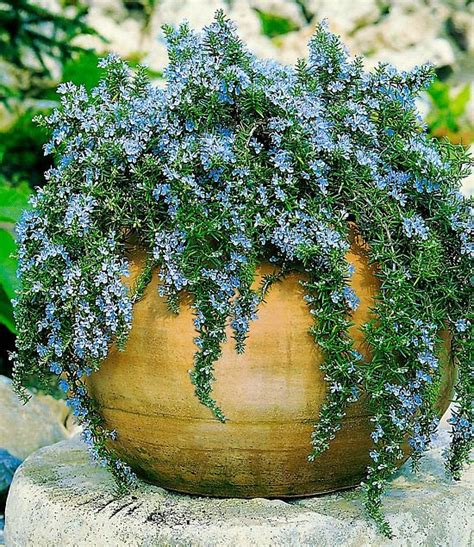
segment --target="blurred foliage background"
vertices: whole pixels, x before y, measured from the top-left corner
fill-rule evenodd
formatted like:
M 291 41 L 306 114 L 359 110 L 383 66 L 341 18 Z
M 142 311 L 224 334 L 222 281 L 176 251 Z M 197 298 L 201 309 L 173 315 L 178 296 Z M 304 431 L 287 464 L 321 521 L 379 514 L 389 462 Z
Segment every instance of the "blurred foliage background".
M 469 147 L 474 141 L 474 2 L 469 0 L 84 0 L 0 0 L 0 374 L 11 374 L 7 352 L 13 348 L 15 328 L 13 323 L 11 300 L 15 296 L 16 270 L 14 225 L 28 204 L 28 197 L 34 187 L 43 185 L 43 172 L 49 167 L 50 159 L 44 156 L 42 148 L 47 136 L 34 123 L 34 117 L 53 108 L 58 100 L 54 90 L 61 81 L 72 81 L 89 89 L 99 80 L 98 58 L 113 50 L 134 64 L 142 62 L 148 65 L 151 77 L 159 81 L 167 59 L 159 28 L 165 23 L 176 24 L 186 18 L 194 28 L 210 22 L 216 9 L 223 8 L 238 24 L 242 37 L 257 54 L 290 63 L 305 55 L 305 48 L 317 21 L 327 17 L 331 29 L 340 34 L 352 53 L 364 55 L 367 68 L 372 67 L 380 61 L 388 61 L 402 70 L 429 60 L 435 64 L 437 78 L 420 102 L 420 109 L 433 138 L 445 138 Z M 472 179 L 466 182 L 466 192 L 472 192 Z

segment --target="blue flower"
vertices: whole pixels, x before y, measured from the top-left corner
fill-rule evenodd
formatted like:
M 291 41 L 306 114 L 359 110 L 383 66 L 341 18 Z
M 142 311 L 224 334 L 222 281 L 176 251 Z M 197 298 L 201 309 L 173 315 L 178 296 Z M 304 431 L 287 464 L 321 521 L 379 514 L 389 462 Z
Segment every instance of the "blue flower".
M 58 382 L 59 389 L 60 388 L 63 392 L 67 393 L 70 389 L 69 383 L 66 380 L 62 379 Z
M 91 225 L 91 215 L 97 202 L 92 196 L 80 195 L 74 195 L 70 197 L 66 211 L 64 221 L 66 227 L 76 226 L 82 234 L 86 233 L 89 229 Z
M 393 170 L 392 168 L 388 168 L 385 175 L 381 176 L 376 176 L 376 179 L 378 188 L 387 190 L 390 196 L 400 202 L 400 204 L 405 205 L 407 200 L 407 196 L 404 192 L 408 182 L 411 178 L 409 174 L 402 171 Z
M 373 450 L 369 452 L 369 454 L 371 458 L 374 462 L 378 462 L 380 457 L 380 456 L 379 452 Z
M 372 438 L 374 442 L 378 442 L 384 435 L 384 432 L 380 424 L 377 424 L 374 430 L 371 434 L 371 438 Z
M 56 362 L 52 362 L 49 366 L 50 371 L 54 373 L 55 374 L 60 375 L 62 372 L 62 368 L 60 364 Z
M 115 65 L 123 67 L 125 67 L 125 65 L 118 55 L 114 53 L 109 53 L 107 56 L 99 60 L 98 64 L 99 68 L 106 68 L 110 66 L 111 65 Z M 67 85 L 65 84 L 60 84 L 63 85 Z
M 420 193 L 426 192 L 427 193 L 431 193 L 439 189 L 440 185 L 423 177 L 421 178 L 416 178 L 415 183 L 414 181 L 413 187 Z
M 360 302 L 360 298 L 359 298 L 351 287 L 347 286 L 345 286 L 343 290 L 343 295 L 346 302 L 348 306 L 351 310 L 356 310 L 358 307 Z
M 239 233 L 235 234 L 232 234 L 230 238 L 231 243 L 235 246 L 239 248 L 247 250 L 251 249 L 252 245 L 252 244 L 249 238 L 243 233 Z
M 171 188 L 170 184 L 166 183 L 162 183 L 164 184 L 158 184 L 153 191 L 153 197 L 158 200 L 159 200 L 161 196 L 168 196 L 170 192 Z
M 425 350 L 419 353 L 418 352 L 417 358 L 419 362 L 423 365 L 429 365 L 430 368 L 437 369 L 439 365 L 439 362 L 437 358 L 432 352 L 428 350 Z
M 390 417 L 392 422 L 398 429 L 403 430 L 405 429 L 407 425 L 407 421 L 405 417 L 403 415 L 399 416 L 394 410 L 390 410 Z
M 424 240 L 428 239 L 429 231 L 424 220 L 418 215 L 414 215 L 403 219 L 403 230 L 407 237 L 410 238 L 417 236 Z
M 468 328 L 470 324 L 471 323 L 467 320 L 463 319 L 460 319 L 455 322 L 455 328 L 457 332 L 461 333 L 465 332 Z
M 474 434 L 474 426 L 466 416 L 454 410 L 452 416 L 448 421 L 452 426 L 452 433 L 454 438 L 465 440 L 469 440 L 473 438 Z
M 86 445 L 87 447 L 92 448 L 94 445 L 94 441 L 92 433 L 89 429 L 86 428 L 85 427 L 81 433 L 81 437 L 83 441 Z
M 143 149 L 143 145 L 140 141 L 130 138 L 123 141 L 123 149 L 127 157 L 128 161 L 133 163 L 137 161 L 139 155 Z
M 417 370 L 416 374 L 416 378 L 421 381 L 428 384 L 431 383 L 432 383 L 432 377 L 427 373 L 421 370 Z
M 282 173 L 292 173 L 294 169 L 291 155 L 288 151 L 284 150 L 276 150 L 272 152 L 271 156 L 274 164 Z
M 263 150 L 263 144 L 258 141 L 257 139 L 253 138 L 249 140 L 249 146 L 254 150 L 257 155 Z
M 218 134 L 206 134 L 201 138 L 200 145 L 200 157 L 202 165 L 206 170 L 210 170 L 215 167 L 235 163 L 236 159 L 233 149 L 234 137 L 233 135 L 227 135 L 225 131 Z
M 330 386 L 330 392 L 333 393 L 343 392 L 343 387 L 341 383 L 337 382 L 333 382 Z

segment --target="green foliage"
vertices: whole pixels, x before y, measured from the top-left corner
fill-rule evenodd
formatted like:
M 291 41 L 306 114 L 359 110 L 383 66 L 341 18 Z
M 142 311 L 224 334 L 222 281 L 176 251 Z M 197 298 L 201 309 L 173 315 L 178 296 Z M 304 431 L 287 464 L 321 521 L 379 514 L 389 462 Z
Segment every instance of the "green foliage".
M 30 94 L 41 88 L 44 80 L 52 79 L 51 61 L 57 62 L 61 66 L 76 53 L 84 51 L 83 48 L 74 45 L 74 39 L 85 34 L 96 34 L 96 32 L 85 24 L 83 19 L 87 10 L 82 4 L 77 4 L 75 14 L 71 17 L 49 11 L 30 0 L 0 0 L 0 58 L 11 67 L 11 74 L 0 85 L 0 101 L 6 101 L 10 98 L 15 97 L 21 98 L 25 93 Z M 17 80 L 14 85 L 9 79 Z
M 98 65 L 99 58 L 97 54 L 93 52 L 86 51 L 80 53 L 72 59 L 67 60 L 63 66 L 62 77 L 61 81 L 66 82 L 72 82 L 77 85 L 83 85 L 88 90 L 90 90 L 98 84 L 101 76 L 101 72 L 97 65 Z
M 46 114 L 51 108 L 45 100 L 50 100 L 54 105 L 57 100 L 56 90 L 50 89 L 43 89 L 41 97 L 44 107 L 29 108 L 18 116 L 12 125 L 0 133 L 0 154 L 1 174 L 13 183 L 28 181 L 31 187 L 41 186 L 44 181 L 44 172 L 50 167 L 50 160 L 44 156 L 43 147 L 47 141 L 48 133 L 34 121 L 39 114 Z M 98 84 L 100 72 L 97 66 L 98 58 L 96 54 L 88 52 L 81 52 L 74 59 L 70 59 L 64 64 L 62 81 L 70 81 L 77 85 L 83 85 L 88 91 Z M 4 196 L 0 195 L 0 204 Z
M 10 331 L 15 332 L 15 328 L 13 318 L 13 309 L 10 301 L 15 297 L 15 292 L 18 287 L 18 282 L 16 273 L 18 265 L 15 256 L 17 251 L 14 237 L 12 235 L 13 227 L 19 219 L 22 213 L 28 206 L 28 200 L 30 192 L 28 185 L 24 183 L 14 186 L 10 185 L 5 182 L 0 182 L 0 323 L 4 324 Z
M 35 116 L 40 113 L 44 113 L 46 109 L 41 110 L 35 109 L 29 109 L 19 116 L 12 125 L 0 134 L 0 156 L 1 174 L 8 180 L 15 184 L 28 180 L 31 187 L 43 184 L 44 173 L 50 164 L 49 158 L 44 158 L 43 147 L 47 139 L 47 132 L 33 121 Z M 3 199 L 6 194 L 0 194 L 0 208 Z
M 453 98 L 451 88 L 449 84 L 435 79 L 427 91 L 431 101 L 431 108 L 426 120 L 431 133 L 437 136 L 446 136 L 455 141 L 463 140 L 464 144 L 468 144 L 474 140 L 474 132 L 473 123 L 471 120 L 471 127 L 463 127 L 462 121 L 466 114 L 466 108 L 470 98 L 470 87 L 467 83 Z
M 4 229 L 0 229 L 0 282 L 7 296 L 11 299 L 13 299 L 17 285 L 17 280 L 16 275 L 17 263 L 12 256 L 16 249 L 15 241 L 11 233 Z
M 15 186 L 8 185 L 5 181 L 0 181 L 0 223 L 8 223 L 15 224 L 19 219 L 24 209 L 28 208 L 28 202 L 30 191 L 27 184 L 19 184 Z
M 261 26 L 262 33 L 270 38 L 274 38 L 299 29 L 298 24 L 287 18 L 273 13 L 255 9 L 256 12 L 259 17 Z
M 14 333 L 13 311 L 11 303 L 17 285 L 16 280 L 17 261 L 12 257 L 17 253 L 13 235 L 13 226 L 20 218 L 22 211 L 27 208 L 30 188 L 44 184 L 44 173 L 50 166 L 50 160 L 44 156 L 43 147 L 47 139 L 47 132 L 33 120 L 39 114 L 43 114 L 50 109 L 45 106 L 44 108 L 30 108 L 19 115 L 11 126 L 0 133 L 0 226 L 5 226 L 9 229 L 0 228 L 0 322 Z M 100 71 L 97 66 L 98 58 L 94 53 L 73 48 L 69 49 L 66 43 L 57 60 L 64 61 L 63 78 L 90 89 L 98 84 Z M 21 45 L 24 38 L 28 43 L 36 37 L 39 41 L 39 53 L 45 60 L 48 55 L 48 46 L 54 52 L 53 42 L 42 40 L 41 35 L 36 36 L 36 30 L 29 26 L 25 29 L 19 28 L 19 35 L 9 41 L 5 28 L 1 32 L 0 50 L 4 53 L 7 61 L 17 63 L 25 51 Z M 38 13 L 36 7 L 28 5 L 25 13 L 36 13 L 37 22 L 55 22 L 55 16 L 46 14 L 41 8 Z M 5 17 L 0 2 L 0 28 L 2 20 L 10 32 L 20 22 Z M 57 95 L 48 89 L 46 85 L 40 92 L 42 100 L 48 99 L 57 100 Z M 22 16 L 25 4 L 17 3 L 18 17 Z M 9 96 L 21 96 L 21 90 L 14 91 L 10 89 Z M 32 68 L 20 62 L 20 67 L 29 72 Z M 60 25 L 67 25 L 67 20 L 59 18 Z M 42 72 L 41 77 L 50 76 L 49 72 Z M 76 17 L 82 18 L 82 10 Z M 54 40 L 59 40 L 60 31 Z M 71 29 L 76 24 L 72 20 Z M 76 30 L 84 28 L 80 24 Z M 66 39 L 67 35 L 63 33 L 62 38 Z M 72 58 L 73 51 L 78 53 Z M 36 18 L 30 17 L 30 23 Z M 15 52 L 15 47 L 22 50 Z M 37 75 L 36 69 L 31 73 Z
M 15 324 L 13 314 L 13 309 L 9 298 L 2 287 L 0 285 L 0 323 L 6 326 L 7 329 L 13 333 L 17 332 L 16 331 Z
M 62 70 L 61 82 L 72 82 L 76 85 L 83 85 L 85 89 L 90 90 L 96 86 L 100 80 L 101 72 L 98 67 L 99 57 L 96 53 L 89 51 L 84 51 L 78 53 L 64 63 Z M 51 86 L 45 87 L 41 94 L 40 99 L 57 103 L 57 97 L 56 88 L 58 82 L 54 82 Z M 40 114 L 39 110 L 35 115 Z M 37 124 L 33 123 L 37 129 Z

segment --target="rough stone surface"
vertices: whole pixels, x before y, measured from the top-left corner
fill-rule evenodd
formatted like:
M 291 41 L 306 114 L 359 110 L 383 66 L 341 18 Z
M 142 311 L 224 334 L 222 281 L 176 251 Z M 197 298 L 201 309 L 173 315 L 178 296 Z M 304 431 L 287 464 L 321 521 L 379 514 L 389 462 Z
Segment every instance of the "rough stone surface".
M 252 9 L 260 10 L 267 13 L 288 19 L 298 26 L 305 26 L 306 22 L 300 5 L 293 0 L 249 0 L 249 4 Z
M 165 23 L 176 24 L 187 19 L 193 28 L 199 28 L 212 21 L 215 10 L 222 9 L 237 23 L 239 35 L 257 56 L 292 64 L 300 57 L 307 57 L 307 43 L 318 21 L 327 18 L 331 30 L 340 34 L 352 55 L 363 55 L 366 68 L 371 69 L 381 62 L 388 62 L 400 69 L 408 69 L 427 60 L 438 66 L 454 70 L 449 80 L 452 85 L 472 79 L 473 66 L 474 36 L 472 21 L 474 16 L 474 3 L 461 0 L 306 0 L 171 0 L 125 2 L 121 0 L 87 0 L 88 10 L 87 23 L 101 34 L 106 41 L 92 35 L 77 37 L 74 44 L 94 49 L 101 54 L 113 51 L 128 59 L 139 59 L 155 71 L 161 71 L 167 66 L 168 60 L 161 27 Z M 256 10 L 261 10 L 290 20 L 298 26 L 298 30 L 271 38 L 265 36 Z M 35 0 L 40 4 L 56 12 L 72 13 L 73 6 L 65 6 L 63 0 Z M 14 121 L 15 117 L 0 106 L 0 126 L 7 127 Z M 470 111 L 466 113 L 463 125 L 471 126 L 474 97 L 471 93 Z M 9 72 L 8 67 L 0 66 L 0 71 Z M 59 75 L 59 66 L 53 65 L 54 71 Z
M 444 477 L 441 453 L 447 437 L 446 433 L 423 461 L 419 475 L 414 476 L 405 465 L 392 482 L 392 487 L 385 499 L 386 513 L 397 537 L 390 541 L 379 536 L 363 516 L 361 494 L 358 490 L 289 502 L 260 499 L 249 500 L 200 498 L 170 493 L 142 482 L 134 495 L 115 497 L 113 480 L 106 471 L 91 464 L 84 448 L 77 440 L 64 441 L 40 450 L 28 458 L 17 471 L 7 501 L 5 538 L 7 547 L 41 546 L 155 546 L 162 545 L 185 546 L 315 546 L 321 547 L 352 546 L 421 546 L 468 547 L 473 535 L 473 474 L 468 472 L 460 483 L 452 483 Z
M 35 451 L 40 448 L 70 437 L 72 432 L 65 425 L 68 420 L 69 411 L 63 402 L 48 396 L 36 395 L 24 406 L 12 389 L 11 379 L 0 375 L 0 448 L 4 448 L 12 455 L 22 460 Z
M 458 58 L 466 57 L 473 49 L 472 17 L 474 13 L 474 4 L 466 5 L 464 0 L 395 0 L 388 2 L 376 0 L 245 0 L 159 0 L 148 15 L 136 9 L 128 10 L 122 0 L 88 0 L 89 12 L 87 18 L 89 24 L 107 38 L 108 43 L 102 42 L 92 35 L 78 38 L 77 43 L 87 47 L 95 47 L 100 51 L 111 50 L 126 56 L 144 55 L 143 59 L 152 69 L 161 70 L 167 65 L 167 56 L 162 39 L 161 24 L 166 23 L 177 24 L 186 18 L 193 28 L 200 28 L 211 21 L 216 10 L 223 9 L 238 24 L 240 36 L 258 56 L 275 58 L 281 61 L 293 63 L 297 57 L 307 57 L 307 42 L 317 22 L 327 17 L 331 30 L 340 34 L 352 53 L 365 55 L 367 67 L 373 67 L 380 61 L 387 61 L 402 69 L 410 68 L 415 64 L 429 60 L 438 66 L 450 65 L 456 72 L 464 72 L 458 65 Z M 300 30 L 280 36 L 273 40 L 263 35 L 256 9 L 287 18 L 298 26 Z M 458 37 L 456 42 L 447 32 L 448 27 L 454 29 Z M 51 7 L 59 5 L 59 0 L 44 0 Z M 130 2 L 130 6 L 139 4 Z
M 331 25 L 337 27 L 338 32 L 346 33 L 350 33 L 356 29 L 375 22 L 380 18 L 379 2 L 376 0 L 359 0 L 355 2 L 352 0 L 309 0 L 307 5 L 310 13 L 314 14 L 317 19 L 327 18 Z
M 462 187 L 461 189 L 462 193 L 466 196 L 470 196 L 474 195 L 474 170 L 472 170 L 470 174 L 463 181 Z M 469 150 L 470 154 L 474 157 L 474 144 L 470 146 Z

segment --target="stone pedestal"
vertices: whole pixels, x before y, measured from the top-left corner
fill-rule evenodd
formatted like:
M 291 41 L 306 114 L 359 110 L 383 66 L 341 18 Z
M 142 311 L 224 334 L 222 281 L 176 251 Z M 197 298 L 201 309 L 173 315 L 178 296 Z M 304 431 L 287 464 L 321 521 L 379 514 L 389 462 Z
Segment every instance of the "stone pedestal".
M 76 440 L 68 440 L 40 450 L 29 457 L 17 471 L 7 500 L 5 539 L 7 547 L 128 546 L 298 546 L 419 546 L 468 547 L 473 538 L 473 473 L 468 471 L 461 482 L 453 483 L 445 478 L 442 463 L 442 442 L 428 453 L 422 464 L 420 473 L 414 476 L 406 464 L 398 473 L 385 500 L 386 513 L 395 533 L 395 540 L 389 541 L 378 535 L 363 513 L 361 492 L 357 490 L 294 501 L 256 499 L 250 500 L 200 498 L 173 493 L 141 482 L 135 494 L 117 497 L 114 492 L 114 482 L 106 471 L 91 464 L 83 444 Z

